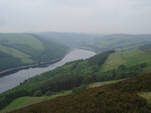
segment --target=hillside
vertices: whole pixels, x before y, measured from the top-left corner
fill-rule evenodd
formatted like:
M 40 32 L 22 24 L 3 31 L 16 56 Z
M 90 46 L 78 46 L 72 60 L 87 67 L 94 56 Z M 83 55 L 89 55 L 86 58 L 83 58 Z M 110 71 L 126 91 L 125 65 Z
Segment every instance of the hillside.
M 151 111 L 151 107 L 149 103 L 148 104 L 146 99 L 141 96 L 140 97 L 140 93 L 146 92 L 150 92 L 151 88 L 149 84 L 151 83 L 151 74 L 147 74 L 143 75 L 132 78 L 116 83 L 103 86 L 94 88 L 91 88 L 80 92 L 71 94 L 66 96 L 58 97 L 52 100 L 43 102 L 26 107 L 22 109 L 17 110 L 11 113 L 61 113 L 111 113 L 150 113 Z
M 94 67 L 97 66 L 98 68 L 104 63 L 106 59 L 110 54 L 114 52 L 115 51 L 109 51 L 97 55 L 85 61 L 81 60 L 69 63 L 52 71 L 47 72 L 38 76 L 31 78 L 25 81 L 15 88 L 1 94 L 0 95 L 0 109 L 4 108 L 6 106 L 11 103 L 11 102 L 17 98 L 25 96 L 40 96 L 45 95 L 49 93 L 53 93 L 62 91 L 63 90 L 69 90 L 75 87 L 77 87 L 83 84 L 87 84 L 90 82 L 94 82 L 89 80 L 91 80 L 89 76 L 86 75 L 92 75 L 93 72 L 95 72 Z M 94 62 L 98 61 L 98 64 Z
M 50 40 L 49 41 L 45 39 L 36 37 L 35 36 L 31 34 L 13 33 L 1 33 L 0 36 L 0 62 L 1 68 L 0 66 L 0 71 L 10 68 L 18 67 L 24 65 L 33 64 L 43 62 L 47 62 L 56 59 L 61 58 L 67 53 L 68 49 L 66 46 L 59 44 L 56 43 Z
M 116 83 L 120 81 L 124 80 L 126 79 L 122 79 L 118 80 L 114 80 L 101 82 L 95 82 L 91 84 L 90 84 L 87 86 L 82 86 L 74 88 L 71 90 L 62 91 L 57 93 L 47 93 L 47 95 L 34 97 L 28 96 L 21 97 L 16 99 L 8 105 L 8 106 L 1 110 L 0 111 L 1 112 L 3 113 L 13 111 L 17 109 L 23 108 L 33 104 L 38 103 L 45 101 L 47 101 L 53 99 L 57 97 L 68 95 L 72 93 L 79 92 L 84 90 L 88 88 L 93 88 L 106 85 L 109 84 L 111 84 Z
M 86 86 L 91 83 L 104 81 L 115 80 L 131 77 L 135 76 L 139 74 L 142 74 L 146 72 L 150 72 L 151 66 L 150 64 L 151 60 L 151 55 L 150 53 L 146 53 L 146 48 L 145 50 L 139 49 L 136 50 L 126 51 L 121 52 L 121 51 L 114 52 L 116 51 L 109 51 L 98 54 L 95 56 L 86 60 L 81 60 L 68 63 L 63 66 L 56 69 L 52 71 L 47 72 L 40 75 L 32 78 L 24 82 L 19 86 L 0 95 L 1 109 L 8 105 L 14 100 L 20 97 L 29 96 L 44 96 L 48 94 L 52 95 L 58 92 L 65 90 L 70 90 L 80 86 Z M 111 62 L 112 60 L 119 61 L 117 60 L 122 61 L 117 64 L 117 62 Z M 136 62 L 131 62 L 134 60 Z M 7 98 L 7 102 L 6 100 L 5 98 Z

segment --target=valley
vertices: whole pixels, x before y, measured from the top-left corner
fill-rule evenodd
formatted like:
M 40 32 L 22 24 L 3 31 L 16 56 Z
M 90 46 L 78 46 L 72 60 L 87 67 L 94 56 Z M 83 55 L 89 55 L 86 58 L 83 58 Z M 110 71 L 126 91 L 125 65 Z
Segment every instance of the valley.
M 58 103 L 62 104 L 65 111 L 60 111 L 61 109 L 56 106 L 54 108 L 56 113 L 61 112 L 68 112 L 69 108 L 66 106 L 70 106 L 66 102 L 66 100 L 72 103 L 80 102 L 74 100 L 70 100 L 70 96 L 78 99 L 83 98 L 83 91 L 91 94 L 86 96 L 85 99 L 88 98 L 87 102 L 81 104 L 86 107 L 90 100 L 97 107 L 93 109 L 94 111 L 98 109 L 99 111 L 98 113 L 108 112 L 105 104 L 109 105 L 109 101 L 114 104 L 115 101 L 118 102 L 122 109 L 118 108 L 113 109 L 111 106 L 111 111 L 116 113 L 122 110 L 127 113 L 127 108 L 131 106 L 135 108 L 131 110 L 139 113 L 138 109 L 139 103 L 135 103 L 136 100 L 138 100 L 142 106 L 144 101 L 144 108 L 139 109 L 140 113 L 144 112 L 144 110 L 148 110 L 151 108 L 148 108 L 150 99 L 150 90 L 149 88 L 145 94 L 145 89 L 142 89 L 142 91 L 135 92 L 131 95 L 127 88 L 123 89 L 124 93 L 121 93 L 121 89 L 119 84 L 123 84 L 126 80 L 126 84 L 130 85 L 129 81 L 133 81 L 136 76 L 137 80 L 139 75 L 149 75 L 151 68 L 151 56 L 150 49 L 151 51 L 150 40 L 148 37 L 143 39 L 136 35 L 138 39 L 137 42 L 135 37 L 129 44 L 129 42 L 131 35 L 121 35 L 125 38 L 118 38 L 118 35 L 114 35 L 109 38 L 102 38 L 107 36 L 100 36 L 101 41 L 106 41 L 109 43 L 106 45 L 98 46 L 97 48 L 92 45 L 98 45 L 94 41 L 101 42 L 98 40 L 99 36 L 95 35 L 90 35 L 89 40 L 82 39 L 81 43 L 75 41 L 79 39 L 74 39 L 74 47 L 65 42 L 61 43 L 58 41 L 60 35 L 70 36 L 72 34 L 63 34 L 55 35 L 58 39 L 56 40 L 51 38 L 49 32 L 43 40 L 52 42 L 56 44 L 62 45 L 68 48 L 66 52 L 67 52 L 64 58 L 58 57 L 62 59 L 57 62 L 52 64 L 47 67 L 32 67 L 28 69 L 24 69 L 12 74 L 0 78 L 0 108 L 2 113 L 9 112 L 19 109 L 25 109 L 25 111 L 17 110 L 22 113 L 26 112 L 28 113 L 28 109 L 37 112 L 34 106 L 39 106 L 38 108 L 42 109 L 41 113 L 42 112 L 46 112 L 51 113 L 50 111 L 54 109 L 46 109 L 44 110 L 42 106 L 48 102 L 51 106 L 51 102 L 56 104 L 55 100 L 62 99 L 65 101 L 65 103 Z M 97 97 L 95 93 L 100 92 L 99 91 L 104 92 L 102 98 L 104 103 L 99 103 L 95 101 Z M 40 40 L 45 33 L 41 34 L 29 34 Z M 119 101 L 115 94 L 120 95 L 124 95 L 120 98 L 125 100 Z M 138 87 L 146 87 L 146 81 L 142 86 L 136 85 L 134 89 Z M 40 61 L 39 64 L 49 61 L 45 59 Z M 113 95 L 109 95 L 112 93 L 109 91 L 113 85 Z M 103 109 L 98 108 L 97 105 L 104 105 Z M 86 35 L 76 34 L 75 36 L 88 36 Z M 72 37 L 71 39 L 67 38 L 68 42 L 72 42 Z M 116 46 L 119 42 L 124 43 L 120 45 L 121 46 Z M 80 109 L 86 110 L 87 108 L 80 108 L 80 106 L 76 106 Z M 73 107 L 70 108 L 76 111 L 75 107 L 75 103 Z M 92 110 L 88 108 L 88 111 L 84 112 L 88 113 Z M 76 48 L 73 47 L 85 48 L 85 50 Z M 34 64 L 28 64 L 27 66 L 31 66 Z M 108 96 L 112 98 L 106 100 Z M 122 105 L 125 104 L 128 106 L 126 107 Z M 127 87 L 126 85 L 121 87 Z M 93 100 L 89 99 L 89 98 L 95 99 Z M 114 47 L 109 46 L 110 44 Z M 114 102 L 114 97 L 116 98 Z M 52 59 L 55 60 L 55 57 Z M 99 95 L 102 96 L 102 93 Z M 95 38 L 91 37 L 95 36 Z M 138 96 L 135 98 L 133 97 Z M 22 66 L 19 67 L 22 68 Z M 128 96 L 125 95 L 128 94 Z M 104 101 L 108 102 L 106 103 Z

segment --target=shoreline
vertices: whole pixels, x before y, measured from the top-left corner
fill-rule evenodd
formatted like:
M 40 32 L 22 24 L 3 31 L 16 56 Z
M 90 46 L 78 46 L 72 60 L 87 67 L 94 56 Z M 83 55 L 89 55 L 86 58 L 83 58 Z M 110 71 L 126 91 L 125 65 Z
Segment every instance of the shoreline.
M 9 74 L 12 74 L 17 72 L 23 69 L 26 69 L 40 67 L 46 67 L 59 61 L 63 59 L 64 58 L 58 58 L 47 62 L 43 62 L 34 64 L 26 65 L 18 67 L 11 68 L 1 71 L 0 72 L 0 78 L 5 76 L 9 76 Z
M 39 67 L 39 68 L 42 67 L 48 67 L 50 65 L 62 60 L 65 56 L 73 50 L 74 49 L 69 49 L 64 56 L 63 56 L 59 58 L 54 59 L 50 61 L 37 63 L 34 64 L 24 65 L 18 67 L 14 67 L 7 69 L 6 69 L 2 71 L 0 71 L 0 78 L 4 77 L 5 76 L 9 76 L 9 75 L 17 72 L 24 69 L 34 68 Z

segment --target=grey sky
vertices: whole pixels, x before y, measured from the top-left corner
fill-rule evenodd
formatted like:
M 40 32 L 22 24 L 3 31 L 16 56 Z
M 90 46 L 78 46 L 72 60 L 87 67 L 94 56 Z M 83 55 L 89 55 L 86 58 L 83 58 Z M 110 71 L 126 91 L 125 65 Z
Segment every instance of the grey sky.
M 151 33 L 151 0 L 0 0 L 0 32 L 30 32 L 49 31 L 68 32 L 72 32 L 105 33 Z

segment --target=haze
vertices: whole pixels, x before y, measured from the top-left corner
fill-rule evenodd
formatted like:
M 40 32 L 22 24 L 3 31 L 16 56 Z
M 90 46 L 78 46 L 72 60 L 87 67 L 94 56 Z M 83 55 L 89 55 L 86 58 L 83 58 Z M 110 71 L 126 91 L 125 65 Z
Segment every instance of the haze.
M 96 33 L 135 33 L 140 34 L 147 33 L 151 33 L 151 0 L 0 0 L 0 32 L 44 32 L 48 31 L 67 32 L 75 32 Z

